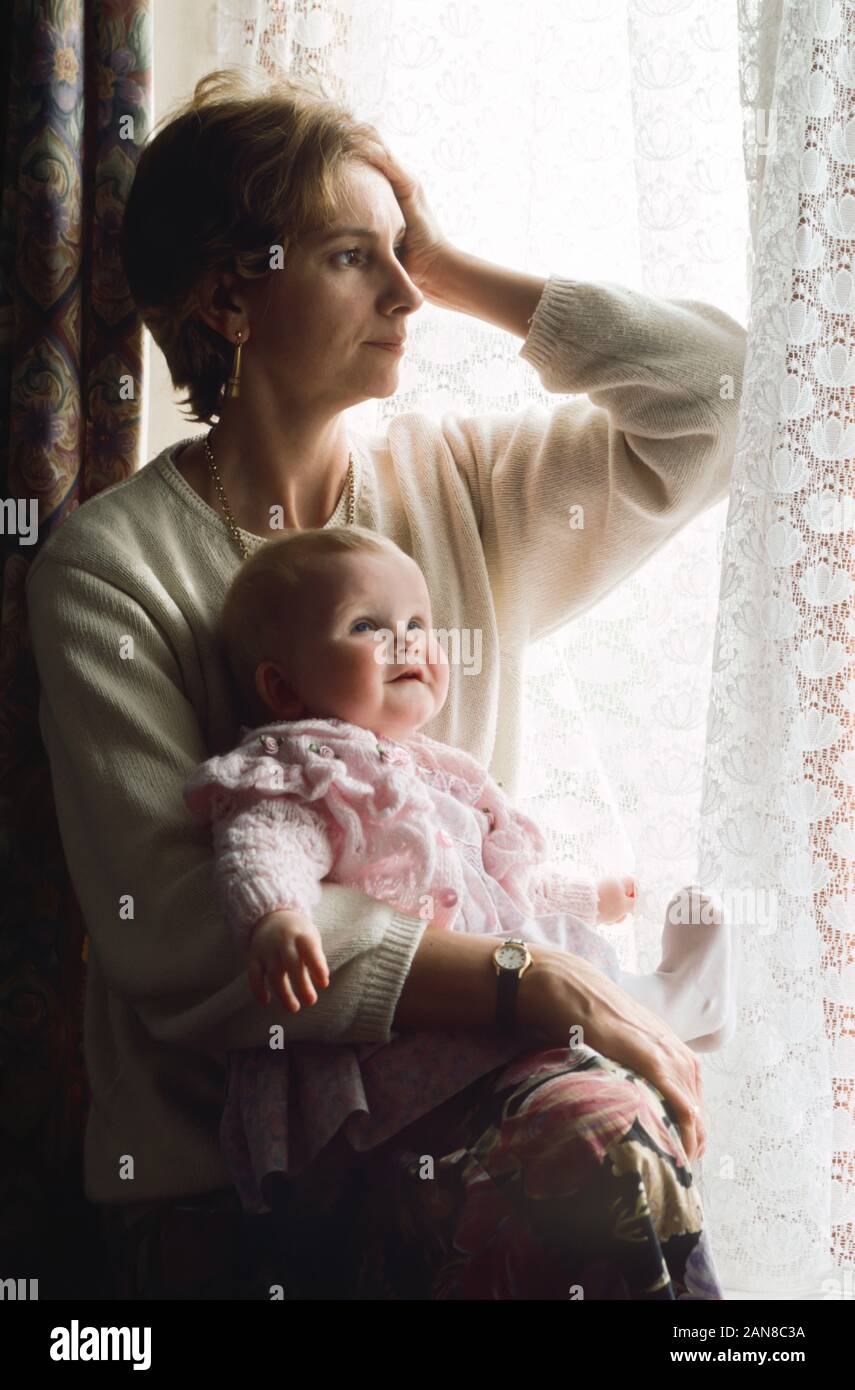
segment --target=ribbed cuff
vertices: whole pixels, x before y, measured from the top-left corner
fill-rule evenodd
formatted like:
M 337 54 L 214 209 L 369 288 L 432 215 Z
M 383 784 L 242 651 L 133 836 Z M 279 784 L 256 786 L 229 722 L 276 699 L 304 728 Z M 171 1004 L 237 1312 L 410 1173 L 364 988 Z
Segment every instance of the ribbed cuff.
M 285 893 L 274 875 L 266 875 L 261 871 L 241 879 L 237 891 L 223 894 L 223 908 L 239 945 L 245 947 L 248 943 L 252 930 L 261 918 L 277 910 L 292 910 L 311 915 L 311 907 L 292 892 Z
M 568 394 L 586 392 L 602 383 L 612 385 L 610 364 L 623 363 L 633 380 L 663 380 L 687 395 L 695 395 L 720 408 L 719 384 L 722 375 L 732 375 L 737 388 L 741 388 L 746 330 L 722 310 L 701 301 L 656 297 L 613 281 L 582 281 L 550 274 L 518 355 L 537 369 L 546 390 Z
M 596 884 L 593 880 L 589 881 L 580 879 L 569 884 L 567 890 L 568 911 L 579 918 L 587 925 L 593 926 L 597 924 L 599 911 L 599 896 Z
M 557 340 L 567 331 L 567 325 L 573 311 L 575 282 L 550 274 L 547 279 L 540 299 L 530 322 L 528 335 L 519 352 L 520 357 L 531 364 L 543 378 L 554 361 Z
M 698 327 L 702 345 L 709 329 L 693 315 L 665 301 L 652 299 L 612 281 L 588 282 L 550 275 L 533 317 L 528 336 L 518 355 L 536 367 L 544 387 L 549 392 L 570 394 L 590 389 L 592 368 L 617 361 L 635 365 L 669 355 L 679 359 L 681 352 L 698 353 Z
M 580 920 L 586 926 L 595 926 L 599 919 L 599 895 L 597 881 L 592 877 L 581 874 L 572 874 L 559 870 L 552 870 L 536 885 L 534 891 L 535 915 L 548 915 L 556 913 L 568 913 Z
M 378 1032 L 382 1031 L 382 1041 L 389 1042 L 392 1037 L 392 1021 L 404 983 L 429 920 L 394 912 L 382 942 L 373 954 L 375 967 L 370 979 L 364 985 L 349 1034 L 349 1041 L 378 1042 Z

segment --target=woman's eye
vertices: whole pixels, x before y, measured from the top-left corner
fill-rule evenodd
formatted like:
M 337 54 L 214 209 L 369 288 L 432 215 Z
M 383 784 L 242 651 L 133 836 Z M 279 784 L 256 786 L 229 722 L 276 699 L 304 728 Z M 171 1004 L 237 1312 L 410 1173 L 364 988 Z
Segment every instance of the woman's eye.
M 334 259 L 344 256 L 354 255 L 361 256 L 362 252 L 360 248 L 348 248 L 335 254 Z M 403 259 L 405 244 L 403 243 L 395 248 L 395 254 L 401 259 Z

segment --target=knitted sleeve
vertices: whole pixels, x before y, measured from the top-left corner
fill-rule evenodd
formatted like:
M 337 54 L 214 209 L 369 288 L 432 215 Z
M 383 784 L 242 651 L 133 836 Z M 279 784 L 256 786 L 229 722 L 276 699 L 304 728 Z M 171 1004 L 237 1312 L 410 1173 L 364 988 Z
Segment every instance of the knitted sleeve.
M 565 873 L 551 868 L 533 885 L 532 894 L 534 905 L 534 916 L 544 916 L 559 913 L 568 913 L 578 918 L 587 926 L 593 927 L 599 922 L 599 898 L 597 882 L 593 877 L 579 873 Z
M 505 890 L 521 911 L 540 916 L 569 913 L 589 927 L 597 924 L 599 913 L 599 898 L 597 881 L 589 875 L 565 873 L 554 868 L 547 860 L 548 844 L 537 824 L 514 805 L 489 774 L 478 797 L 479 808 L 485 812 L 486 825 L 482 843 L 482 856 L 485 869 Z
M 239 945 L 246 948 L 253 926 L 264 916 L 276 910 L 291 908 L 311 917 L 321 897 L 320 881 L 329 873 L 335 860 L 326 824 L 319 813 L 291 797 L 259 797 L 250 804 L 225 799 L 214 822 L 215 872 L 219 896 L 227 919 Z
M 523 622 L 523 640 L 536 641 L 568 622 L 604 597 L 694 517 L 728 495 L 743 370 L 745 330 L 721 309 L 698 301 L 656 298 L 610 282 L 590 283 L 549 276 L 519 355 L 536 368 L 545 390 L 573 396 L 550 407 L 535 402 L 516 414 L 444 415 L 439 425 L 441 438 L 470 493 L 500 622 Z

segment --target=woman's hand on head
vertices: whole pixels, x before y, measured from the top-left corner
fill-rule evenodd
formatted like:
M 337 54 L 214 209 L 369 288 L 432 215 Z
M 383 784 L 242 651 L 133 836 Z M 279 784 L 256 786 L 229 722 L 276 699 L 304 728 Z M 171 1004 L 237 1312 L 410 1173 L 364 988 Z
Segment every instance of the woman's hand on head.
M 657 1014 L 648 1009 L 583 957 L 556 948 L 539 946 L 532 952 L 534 963 L 522 978 L 519 991 L 519 1023 L 540 1030 L 553 1042 L 571 1046 L 570 1029 L 575 1030 L 572 1042 L 584 1042 L 602 1055 L 639 1073 L 659 1090 L 675 1116 L 690 1163 L 702 1156 L 706 1145 L 700 1066 L 696 1055 Z
M 444 235 L 429 205 L 422 185 L 414 175 L 405 169 L 384 143 L 379 139 L 371 148 L 371 162 L 390 182 L 406 222 L 407 230 L 403 245 L 403 263 L 410 278 L 420 291 L 430 298 L 432 278 L 436 276 L 438 265 L 444 255 L 449 254 L 454 248 Z

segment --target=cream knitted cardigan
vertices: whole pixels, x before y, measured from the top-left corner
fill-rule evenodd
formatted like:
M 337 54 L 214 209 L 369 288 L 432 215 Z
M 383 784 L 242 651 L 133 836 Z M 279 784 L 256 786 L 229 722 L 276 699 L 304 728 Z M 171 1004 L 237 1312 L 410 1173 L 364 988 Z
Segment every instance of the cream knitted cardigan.
M 91 939 L 87 975 L 84 1041 L 92 1098 L 85 1143 L 86 1192 L 91 1200 L 120 1203 L 204 1192 L 229 1181 L 217 1141 L 228 1049 L 264 1045 L 275 1022 L 293 1039 L 388 1042 L 398 999 L 426 924 L 344 886 L 326 883 L 314 917 L 323 935 L 332 981 L 314 1006 L 291 1015 L 278 1001 L 264 1007 L 249 992 L 246 964 L 216 903 L 211 835 L 188 814 L 181 787 L 202 759 L 233 747 L 241 724 L 216 627 L 220 604 L 240 559 L 224 522 L 174 468 L 174 445 L 131 476 L 84 503 L 45 541 L 30 568 L 26 587 L 32 645 L 42 684 L 39 712 L 66 858 Z M 524 648 L 593 605 L 701 512 L 728 494 L 744 351 L 744 330 L 724 312 L 699 302 L 657 299 L 610 282 L 585 283 L 550 275 L 518 355 L 535 367 L 546 391 L 576 396 L 506 414 L 395 417 L 382 435 L 350 438 L 360 458 L 356 520 L 391 537 L 419 563 L 427 578 L 437 628 L 480 631 L 482 669 L 474 678 L 452 663 L 448 700 L 425 734 L 458 745 L 484 764 L 512 797 L 517 789 Z M 569 508 L 583 507 L 584 527 L 568 525 Z

